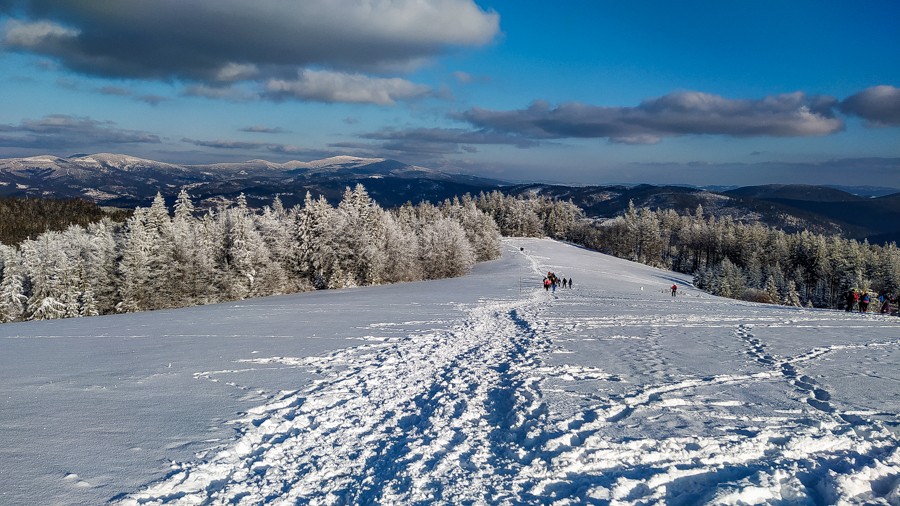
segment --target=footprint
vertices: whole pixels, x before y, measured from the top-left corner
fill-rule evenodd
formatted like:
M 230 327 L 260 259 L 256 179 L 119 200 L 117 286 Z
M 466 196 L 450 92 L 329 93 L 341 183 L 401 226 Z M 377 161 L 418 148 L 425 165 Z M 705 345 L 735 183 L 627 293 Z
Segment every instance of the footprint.
M 812 398 L 807 399 L 807 403 L 814 408 L 827 413 L 834 413 L 835 409 L 828 403 Z
M 93 486 L 90 483 L 80 479 L 78 475 L 74 473 L 68 473 L 63 477 L 63 481 L 71 483 L 73 487 L 80 488 L 89 488 Z

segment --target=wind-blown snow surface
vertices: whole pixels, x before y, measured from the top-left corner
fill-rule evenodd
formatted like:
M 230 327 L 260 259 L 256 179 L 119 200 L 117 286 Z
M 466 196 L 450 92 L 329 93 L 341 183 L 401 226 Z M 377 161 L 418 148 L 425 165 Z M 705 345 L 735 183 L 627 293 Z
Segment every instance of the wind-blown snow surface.
M 812 504 L 900 504 L 900 318 L 758 305 L 711 297 L 690 288 L 681 276 L 546 240 L 507 240 L 503 259 L 477 266 L 471 275 L 457 279 L 278 297 L 173 311 L 0 326 L 0 503 L 5 504 L 307 504 L 377 503 Z M 548 269 L 575 280 L 575 288 L 550 294 L 536 287 Z M 682 289 L 674 299 L 667 290 L 674 280 Z

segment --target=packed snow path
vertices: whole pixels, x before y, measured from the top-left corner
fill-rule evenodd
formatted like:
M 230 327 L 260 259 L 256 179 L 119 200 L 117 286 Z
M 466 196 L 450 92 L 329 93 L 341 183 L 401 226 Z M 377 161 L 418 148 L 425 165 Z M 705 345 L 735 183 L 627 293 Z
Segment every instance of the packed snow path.
M 195 386 L 166 393 L 169 398 L 188 406 L 209 388 L 233 392 L 247 408 L 227 425 L 238 429 L 236 438 L 194 436 L 193 458 L 182 451 L 165 476 L 122 492 L 113 499 L 118 504 L 721 504 L 900 504 L 900 318 L 775 307 L 719 299 L 691 289 L 682 277 L 547 240 L 508 240 L 503 260 L 460 280 L 368 289 L 354 294 L 308 294 L 304 301 L 334 299 L 328 310 L 368 323 L 329 330 L 365 344 L 288 353 L 231 353 L 212 368 L 198 367 L 199 355 L 182 365 Z M 292 298 L 276 298 L 279 304 L 246 301 L 228 308 L 242 322 L 255 310 L 261 319 L 238 330 L 276 338 L 269 350 L 283 349 L 294 324 L 272 331 L 273 322 L 292 311 Z M 575 288 L 549 293 L 536 287 L 548 269 L 575 279 Z M 66 473 L 62 481 L 87 489 L 96 479 L 77 469 Z M 211 335 L 218 333 L 208 319 L 194 318 Z M 674 280 L 684 293 L 673 299 L 667 290 Z M 302 331 L 310 337 L 325 329 L 311 323 Z M 76 493 L 55 503 L 86 502 Z M 480 286 L 487 297 L 472 299 Z

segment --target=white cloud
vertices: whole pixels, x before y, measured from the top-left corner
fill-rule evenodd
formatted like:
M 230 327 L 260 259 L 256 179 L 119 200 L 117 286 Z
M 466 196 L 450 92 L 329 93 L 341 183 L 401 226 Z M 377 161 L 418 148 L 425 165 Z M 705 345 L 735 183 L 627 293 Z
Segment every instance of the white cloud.
M 363 103 L 390 105 L 399 100 L 410 100 L 432 95 L 429 87 L 416 84 L 402 78 L 376 78 L 356 73 L 352 74 L 339 72 L 302 70 L 296 79 L 291 80 L 279 79 L 272 79 L 267 82 L 265 88 L 265 95 L 273 99 L 291 98 L 311 101 Z
M 26 49 L 36 49 L 61 40 L 78 37 L 79 31 L 56 23 L 47 21 L 29 22 L 22 22 L 14 19 L 7 22 L 5 26 L 4 42 L 8 45 Z
M 259 74 L 259 70 L 257 66 L 253 64 L 242 64 L 230 62 L 223 66 L 216 72 L 215 79 L 218 81 L 231 82 L 251 79 L 255 77 Z

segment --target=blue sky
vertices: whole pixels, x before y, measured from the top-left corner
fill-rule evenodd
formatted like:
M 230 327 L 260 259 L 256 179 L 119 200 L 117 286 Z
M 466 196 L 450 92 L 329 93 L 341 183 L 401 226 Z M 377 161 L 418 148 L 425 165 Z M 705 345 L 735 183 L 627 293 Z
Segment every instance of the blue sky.
M 390 158 L 425 166 L 516 181 L 547 181 L 590 184 L 617 183 L 758 184 L 787 182 L 900 186 L 900 3 L 894 1 L 692 2 L 508 2 L 457 0 L 253 0 L 108 2 L 103 0 L 0 0 L 0 157 L 103 152 L 125 153 L 169 162 L 200 163 L 262 158 L 274 161 L 309 160 L 340 154 Z

